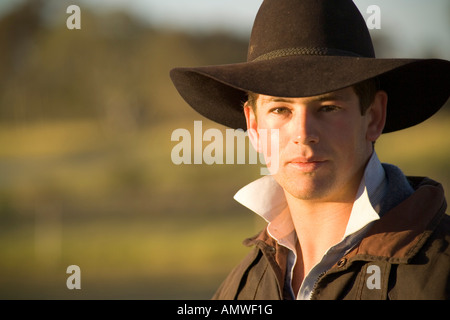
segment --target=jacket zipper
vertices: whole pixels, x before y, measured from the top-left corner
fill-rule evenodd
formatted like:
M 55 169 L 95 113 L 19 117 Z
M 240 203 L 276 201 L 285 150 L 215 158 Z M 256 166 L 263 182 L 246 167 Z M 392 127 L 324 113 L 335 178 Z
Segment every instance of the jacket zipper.
M 325 275 L 328 271 L 328 270 L 326 271 L 322 271 L 324 272 L 320 273 L 315 282 L 313 287 L 311 291 L 310 297 L 310 301 L 311 299 L 312 301 L 315 294 L 315 291 L 317 287 L 319 282 Z

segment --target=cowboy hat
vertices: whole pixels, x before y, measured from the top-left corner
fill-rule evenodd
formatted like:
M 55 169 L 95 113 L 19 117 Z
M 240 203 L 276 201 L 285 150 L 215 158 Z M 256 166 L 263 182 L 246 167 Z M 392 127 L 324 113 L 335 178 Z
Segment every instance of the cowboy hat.
M 440 109 L 450 96 L 450 61 L 436 59 L 376 59 L 370 35 L 364 19 L 352 0 L 264 0 L 255 19 L 249 43 L 247 61 L 235 64 L 186 68 L 175 68 L 169 73 L 177 90 L 187 103 L 205 117 L 231 128 L 247 128 L 242 106 L 248 92 L 281 97 L 304 97 L 318 95 L 338 90 L 375 77 L 379 79 L 380 88 L 388 93 L 387 119 L 383 133 L 395 131 L 413 126 L 427 119 Z

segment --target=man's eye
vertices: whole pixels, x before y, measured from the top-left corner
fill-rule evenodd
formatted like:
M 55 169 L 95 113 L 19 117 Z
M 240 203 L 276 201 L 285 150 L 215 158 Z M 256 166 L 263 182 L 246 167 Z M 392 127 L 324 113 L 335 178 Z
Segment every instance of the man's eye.
M 324 112 L 332 112 L 336 111 L 340 109 L 340 107 L 333 105 L 324 105 L 326 106 L 322 106 L 319 110 L 319 111 Z
M 289 109 L 285 107 L 276 107 L 278 108 L 274 108 L 270 110 L 271 113 L 278 114 L 285 114 L 289 112 Z

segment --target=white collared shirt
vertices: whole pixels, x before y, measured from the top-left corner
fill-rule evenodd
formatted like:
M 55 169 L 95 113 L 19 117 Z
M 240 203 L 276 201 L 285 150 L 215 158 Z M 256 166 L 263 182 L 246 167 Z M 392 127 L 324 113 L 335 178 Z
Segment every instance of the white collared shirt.
M 322 273 L 328 270 L 358 243 L 360 242 L 371 223 L 380 219 L 379 212 L 380 204 L 385 194 L 387 187 L 387 182 L 385 171 L 374 151 L 367 165 L 355 199 L 345 233 L 341 241 L 327 250 L 320 262 L 315 265 L 305 277 L 296 298 L 304 301 L 310 299 L 316 282 Z M 293 270 L 297 259 L 295 247 L 297 241 L 297 237 L 283 189 L 271 176 L 265 176 L 246 186 L 237 192 L 234 199 L 256 213 L 268 222 L 267 230 L 270 236 L 276 240 L 279 244 L 289 249 L 287 269 L 286 285 L 290 288 L 293 298 L 292 282 Z

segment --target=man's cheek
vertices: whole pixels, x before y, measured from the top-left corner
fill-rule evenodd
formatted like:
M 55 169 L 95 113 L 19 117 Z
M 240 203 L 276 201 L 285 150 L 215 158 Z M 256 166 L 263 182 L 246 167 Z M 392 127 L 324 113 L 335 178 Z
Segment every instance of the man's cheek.
M 278 171 L 280 163 L 280 152 L 281 148 L 280 137 L 279 129 L 260 129 L 260 143 L 261 149 L 264 155 L 265 163 L 271 174 L 276 174 Z

